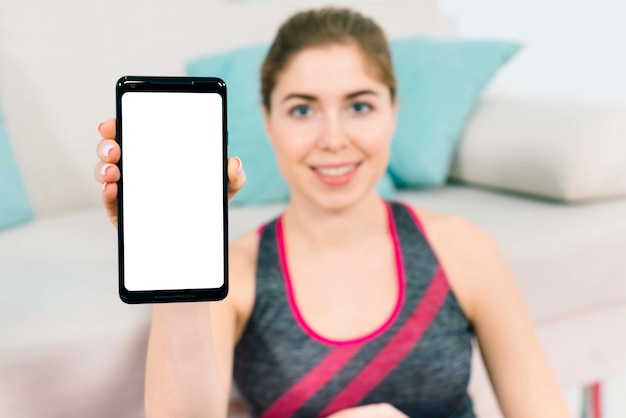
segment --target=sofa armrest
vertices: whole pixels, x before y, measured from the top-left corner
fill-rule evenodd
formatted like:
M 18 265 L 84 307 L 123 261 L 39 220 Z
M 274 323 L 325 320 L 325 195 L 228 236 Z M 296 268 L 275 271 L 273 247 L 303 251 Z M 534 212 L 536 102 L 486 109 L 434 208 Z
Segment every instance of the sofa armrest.
M 457 150 L 451 172 L 452 179 L 484 186 L 524 193 L 570 202 L 626 195 L 626 105 L 604 104 L 570 100 L 551 100 L 539 98 L 500 95 L 484 98 L 479 104 L 469 121 Z

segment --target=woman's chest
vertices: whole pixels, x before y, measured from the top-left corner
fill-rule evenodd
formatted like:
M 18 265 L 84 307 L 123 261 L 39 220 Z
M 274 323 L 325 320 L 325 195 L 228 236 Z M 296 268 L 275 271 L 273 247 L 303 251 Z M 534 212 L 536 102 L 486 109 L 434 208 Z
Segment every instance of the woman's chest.
M 341 341 L 352 340 L 374 332 L 387 323 L 400 304 L 403 284 L 399 279 L 399 272 L 392 252 L 382 250 L 357 259 L 348 257 L 331 260 L 306 260 L 291 263 L 288 280 L 292 299 L 292 307 L 307 325 L 318 334 L 332 340 Z

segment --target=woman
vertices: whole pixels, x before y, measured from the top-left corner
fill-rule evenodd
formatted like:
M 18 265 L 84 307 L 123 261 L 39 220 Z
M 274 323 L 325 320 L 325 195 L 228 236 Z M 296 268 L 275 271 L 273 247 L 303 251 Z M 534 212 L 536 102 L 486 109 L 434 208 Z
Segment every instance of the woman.
M 507 417 L 568 417 L 556 382 L 545 360 L 513 278 L 492 240 L 483 230 L 465 220 L 419 208 L 382 200 L 374 188 L 387 167 L 397 112 L 396 85 L 387 40 L 375 22 L 349 10 L 327 8 L 297 14 L 281 26 L 261 70 L 264 122 L 282 173 L 291 188 L 291 197 L 282 216 L 230 244 L 230 294 L 222 302 L 154 305 L 147 358 L 146 409 L 147 417 L 226 417 L 232 372 L 252 414 L 265 417 L 309 416 L 356 417 L 474 417 L 466 386 L 469 378 L 472 334 L 476 336 L 502 410 Z M 115 120 L 106 121 L 97 128 L 102 136 L 95 178 L 104 184 L 103 199 L 110 220 L 117 225 L 116 200 L 120 150 L 114 140 Z M 237 157 L 228 160 L 229 199 L 246 183 L 241 161 Z

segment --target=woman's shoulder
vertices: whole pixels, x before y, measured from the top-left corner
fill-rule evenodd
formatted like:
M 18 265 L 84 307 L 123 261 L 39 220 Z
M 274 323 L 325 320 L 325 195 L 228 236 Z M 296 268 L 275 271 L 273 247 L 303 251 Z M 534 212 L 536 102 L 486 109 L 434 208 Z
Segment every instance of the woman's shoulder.
M 490 280 L 496 280 L 507 267 L 495 241 L 483 227 L 467 219 L 456 215 L 433 211 L 419 206 L 410 206 L 424 229 L 424 233 L 433 251 L 437 257 L 454 293 L 467 317 L 471 320 L 474 316 L 474 308 L 481 297 L 479 289 L 483 289 Z
M 434 235 L 438 236 L 444 234 L 448 237 L 454 236 L 466 242 L 484 239 L 488 233 L 481 227 L 477 224 L 467 219 L 457 215 L 435 211 L 420 206 L 412 205 L 406 205 L 415 215 L 422 227 L 426 230 L 426 234 L 430 237 Z
M 229 244 L 229 260 L 232 267 L 236 269 L 241 268 L 247 268 L 250 264 L 254 264 L 258 255 L 258 249 L 260 238 L 259 230 L 254 230 L 248 232 L 241 236 L 233 240 Z

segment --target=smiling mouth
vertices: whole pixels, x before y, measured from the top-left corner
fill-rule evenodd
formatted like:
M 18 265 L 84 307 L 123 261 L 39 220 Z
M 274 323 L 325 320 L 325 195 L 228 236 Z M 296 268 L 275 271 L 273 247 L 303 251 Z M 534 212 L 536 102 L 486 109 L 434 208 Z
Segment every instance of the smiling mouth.
M 323 176 L 328 177 L 341 177 L 346 175 L 355 170 L 360 163 L 350 163 L 352 164 L 347 164 L 331 166 L 316 166 L 310 167 L 315 171 Z
M 355 163 L 333 164 L 314 166 L 310 167 L 316 178 L 324 185 L 332 187 L 340 187 L 349 184 L 356 175 L 361 164 L 361 162 Z

